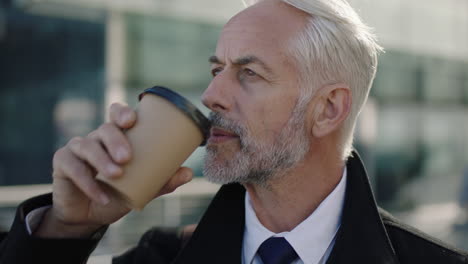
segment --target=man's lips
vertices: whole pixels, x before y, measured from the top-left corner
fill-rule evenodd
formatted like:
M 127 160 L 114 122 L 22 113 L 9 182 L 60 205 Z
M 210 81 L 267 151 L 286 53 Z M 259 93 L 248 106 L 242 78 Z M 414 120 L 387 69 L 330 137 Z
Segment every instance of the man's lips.
M 240 137 L 236 134 L 226 130 L 220 128 L 214 127 L 212 127 L 210 131 L 210 134 L 209 143 L 221 143 L 228 140 L 233 139 L 239 138 Z

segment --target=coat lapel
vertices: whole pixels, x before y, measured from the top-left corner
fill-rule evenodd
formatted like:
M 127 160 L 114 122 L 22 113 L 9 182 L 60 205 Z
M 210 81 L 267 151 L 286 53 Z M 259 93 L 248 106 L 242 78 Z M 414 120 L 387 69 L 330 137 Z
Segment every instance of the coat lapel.
M 192 263 L 217 264 L 221 263 L 226 264 L 237 264 L 241 263 L 241 257 L 245 220 L 244 221 L 245 206 L 244 202 L 245 194 L 245 188 L 239 184 L 230 184 L 221 187 L 209 206 L 188 243 L 182 250 L 174 263 Z
M 394 264 L 398 263 L 395 253 L 393 249 L 378 211 L 365 169 L 357 154 L 353 152 L 353 156 L 348 160 L 347 165 L 348 177 L 341 226 L 337 234 L 335 245 L 326 264 L 346 264 L 350 263 L 371 264 Z

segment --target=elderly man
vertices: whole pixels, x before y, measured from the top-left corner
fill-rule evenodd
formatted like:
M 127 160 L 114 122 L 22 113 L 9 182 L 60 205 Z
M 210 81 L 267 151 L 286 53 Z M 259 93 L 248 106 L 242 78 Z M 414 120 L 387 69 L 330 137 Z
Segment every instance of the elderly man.
M 207 147 L 205 175 L 211 181 L 223 184 L 193 233 L 186 228 L 184 235 L 154 229 L 145 234 L 137 247 L 114 259 L 114 263 L 321 263 L 468 263 L 466 254 L 450 248 L 399 222 L 376 206 L 363 165 L 351 148 L 354 125 L 359 112 L 366 99 L 376 71 L 377 55 L 380 50 L 373 36 L 350 6 L 343 0 L 264 0 L 249 7 L 231 19 L 222 30 L 215 55 L 210 58 L 213 79 L 201 98 L 210 109 L 213 125 Z M 95 183 L 95 171 L 110 177 L 119 177 L 122 172 L 121 166 L 131 158 L 131 149 L 121 130 L 131 127 L 138 121 L 130 108 L 115 104 L 111 109 L 111 123 L 105 124 L 85 138 L 74 138 L 54 156 L 54 181 L 53 202 L 51 195 L 33 198 L 20 207 L 13 227 L 1 248 L 1 263 L 84 263 L 108 225 L 126 215 L 129 211 Z M 170 191 L 190 180 L 192 173 L 189 168 L 181 168 L 166 185 L 159 195 Z

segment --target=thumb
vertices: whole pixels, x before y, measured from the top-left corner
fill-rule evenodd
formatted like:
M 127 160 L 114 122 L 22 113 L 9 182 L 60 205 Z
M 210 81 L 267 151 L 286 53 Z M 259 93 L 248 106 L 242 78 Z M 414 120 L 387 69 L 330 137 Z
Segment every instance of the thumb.
M 166 194 L 171 193 L 176 190 L 179 186 L 183 185 L 191 181 L 193 177 L 193 171 L 191 168 L 185 167 L 180 167 L 176 172 L 163 187 L 156 196 L 160 196 Z

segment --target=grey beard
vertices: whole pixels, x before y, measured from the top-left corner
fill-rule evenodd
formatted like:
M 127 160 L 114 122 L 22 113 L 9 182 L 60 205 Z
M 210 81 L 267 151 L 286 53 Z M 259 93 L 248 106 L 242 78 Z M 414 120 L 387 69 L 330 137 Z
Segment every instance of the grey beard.
M 248 183 L 267 187 L 269 182 L 273 179 L 281 177 L 304 158 L 310 147 L 309 141 L 304 123 L 304 112 L 302 107 L 296 107 L 286 125 L 277 136 L 272 143 L 256 140 L 247 134 L 247 129 L 241 125 L 229 120 L 223 118 L 219 113 L 211 114 L 210 116 L 214 125 L 231 131 L 240 136 L 240 150 L 232 158 L 221 161 L 216 160 L 216 157 L 221 150 L 217 145 L 207 147 L 203 172 L 209 181 L 220 184 L 224 184 L 236 182 L 243 184 Z

